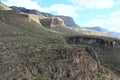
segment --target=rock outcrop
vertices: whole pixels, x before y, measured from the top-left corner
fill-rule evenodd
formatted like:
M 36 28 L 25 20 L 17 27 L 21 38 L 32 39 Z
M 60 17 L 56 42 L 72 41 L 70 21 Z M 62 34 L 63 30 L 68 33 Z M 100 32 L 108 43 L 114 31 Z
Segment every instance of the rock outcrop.
M 71 17 L 67 16 L 56 16 L 59 17 L 64 20 L 65 25 L 69 27 L 79 27 L 74 21 Z
M 40 21 L 42 25 L 48 28 L 58 26 L 65 26 L 64 22 L 61 18 L 57 17 L 52 17 L 54 18 L 49 18 L 41 19 Z
M 100 38 L 95 37 L 97 38 L 94 37 L 90 37 L 86 36 L 88 37 L 84 36 L 74 36 L 66 38 L 67 42 L 77 44 L 85 44 L 98 47 L 105 48 L 111 48 L 116 47 L 119 43 L 115 40 L 107 40 Z

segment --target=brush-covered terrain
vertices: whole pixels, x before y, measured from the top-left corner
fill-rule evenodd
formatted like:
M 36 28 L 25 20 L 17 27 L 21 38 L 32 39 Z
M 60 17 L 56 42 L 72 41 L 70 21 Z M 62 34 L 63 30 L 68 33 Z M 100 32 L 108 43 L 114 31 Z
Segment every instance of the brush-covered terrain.
M 120 58 L 119 60 L 120 54 L 120 40 L 111 36 L 107 34 L 102 33 L 98 33 L 99 35 L 95 34 L 98 32 L 92 30 L 84 29 L 84 30 L 80 28 L 76 30 L 77 29 L 72 29 L 66 26 L 62 20 L 58 18 L 54 17 L 50 18 L 40 15 L 28 14 L 18 11 L 10 10 L 6 10 L 7 6 L 3 6 L 5 7 L 5 9 L 0 7 L 0 80 L 20 80 L 24 79 L 33 80 L 37 77 L 41 80 L 120 80 L 119 76 L 120 74 Z M 0 5 L 4 5 L 1 2 Z M 93 35 L 94 31 L 96 33 Z

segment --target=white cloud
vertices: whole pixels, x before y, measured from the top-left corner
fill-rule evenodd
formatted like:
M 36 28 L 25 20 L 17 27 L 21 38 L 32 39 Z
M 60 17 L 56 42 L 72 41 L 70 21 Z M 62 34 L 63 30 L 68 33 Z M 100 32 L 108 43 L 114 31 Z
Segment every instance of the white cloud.
M 43 8 L 44 11 L 52 12 L 53 11 L 57 13 L 57 15 L 61 15 L 72 16 L 80 16 L 75 12 L 80 9 L 77 9 L 77 8 L 70 5 L 59 4 L 55 4 L 55 5 L 50 6 L 52 7 L 47 8 Z
M 36 9 L 40 10 L 41 8 L 37 3 L 37 1 L 35 0 L 8 0 L 4 2 L 6 5 L 11 6 L 15 6 L 24 7 L 30 9 Z
M 96 19 L 89 21 L 83 24 L 83 26 L 88 27 L 101 26 L 103 26 L 104 22 L 105 23 L 104 19 Z
M 41 11 L 48 12 L 54 12 L 58 14 L 56 15 L 63 15 L 67 16 L 78 17 L 79 15 L 75 12 L 78 10 L 82 10 L 82 9 L 74 7 L 71 5 L 59 4 L 55 4 L 49 7 L 50 8 L 47 7 L 41 8 Z
M 96 9 L 99 9 L 110 8 L 114 6 L 115 5 L 115 1 L 113 0 L 70 0 L 76 4 L 78 4 L 80 7 L 88 9 L 94 9 L 92 8 Z
M 109 17 L 106 22 L 107 22 L 108 26 L 110 26 L 110 30 L 112 31 L 113 30 L 117 30 L 115 31 L 120 32 L 120 10 L 118 11 L 116 11 L 110 14 Z
M 82 25 L 84 26 L 91 26 L 89 27 L 99 26 L 107 29 L 111 31 L 113 31 L 120 32 L 120 10 L 118 11 L 113 12 L 107 16 L 105 17 L 107 18 L 101 18 L 92 20 L 87 22 Z
M 78 16 L 76 17 L 80 16 L 76 13 L 77 10 L 81 10 L 81 8 L 77 8 L 72 6 L 73 5 L 56 4 L 52 5 L 49 7 L 42 7 L 37 4 L 37 1 L 39 0 L 8 0 L 4 2 L 6 5 L 11 6 L 15 6 L 24 7 L 30 9 L 36 9 L 43 12 L 50 12 L 48 13 L 53 12 L 58 13 L 55 15 L 60 15 L 73 16 L 71 17 L 75 16 L 73 17 Z
M 78 12 L 75 11 L 81 10 L 82 12 L 82 9 L 80 8 L 75 7 L 71 5 L 59 4 L 55 4 L 49 7 L 47 7 L 41 8 L 42 11 L 47 12 L 55 12 L 57 16 L 58 15 L 61 15 L 74 17 L 78 17 L 80 15 L 76 13 Z

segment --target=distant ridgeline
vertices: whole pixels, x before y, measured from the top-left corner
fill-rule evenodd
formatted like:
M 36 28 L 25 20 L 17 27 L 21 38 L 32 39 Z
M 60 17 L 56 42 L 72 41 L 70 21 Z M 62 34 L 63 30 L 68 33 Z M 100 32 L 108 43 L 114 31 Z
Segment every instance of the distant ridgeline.
M 10 8 L 14 9 L 12 10 L 17 10 L 22 12 L 31 14 L 40 15 L 47 17 L 59 17 L 64 20 L 65 25 L 69 27 L 79 27 L 74 21 L 71 17 L 66 16 L 62 16 L 56 15 L 58 16 L 54 15 L 50 14 L 51 13 L 40 12 L 36 10 L 32 10 L 21 7 L 11 6 Z

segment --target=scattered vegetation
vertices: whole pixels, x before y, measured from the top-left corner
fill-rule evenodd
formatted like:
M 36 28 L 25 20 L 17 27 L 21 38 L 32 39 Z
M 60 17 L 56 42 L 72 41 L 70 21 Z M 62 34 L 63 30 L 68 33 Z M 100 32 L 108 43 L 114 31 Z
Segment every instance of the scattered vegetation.
M 1 70 L 0 75 L 2 75 L 1 79 L 8 79 L 8 80 L 12 78 L 14 80 L 20 79 L 25 80 L 31 80 L 29 79 L 38 80 L 48 79 L 51 80 L 79 80 L 77 79 L 86 80 L 98 80 L 96 79 L 103 80 L 109 80 L 113 77 L 116 77 L 112 71 L 106 70 L 105 69 L 106 66 L 102 66 L 103 63 L 107 63 L 112 59 L 119 58 L 117 57 L 103 57 L 108 54 L 107 51 L 111 50 L 111 56 L 116 55 L 113 51 L 117 51 L 115 53 L 119 54 L 119 47 L 114 49 L 112 48 L 107 49 L 107 48 L 104 49 L 98 46 L 93 46 L 86 44 L 83 40 L 83 42 L 76 45 L 77 44 L 69 44 L 69 43 L 65 38 L 72 36 L 83 36 L 86 38 L 90 37 L 95 39 L 110 40 L 114 40 L 113 38 L 109 38 L 105 37 L 102 38 L 97 36 L 86 36 L 82 34 L 78 33 L 67 28 L 61 27 L 55 27 L 51 29 L 46 28 L 41 25 L 34 22 L 35 21 L 30 21 L 27 19 L 29 18 L 24 16 L 17 12 L 11 11 L 0 11 L 0 72 Z M 34 77 L 38 75 L 40 75 L 40 77 Z M 88 51 L 89 48 L 92 51 Z M 117 62 L 116 60 L 112 63 Z M 107 68 L 112 70 L 112 69 L 107 67 Z M 24 76 L 27 78 L 22 78 Z M 119 78 L 117 79 L 115 80 L 119 80 Z

